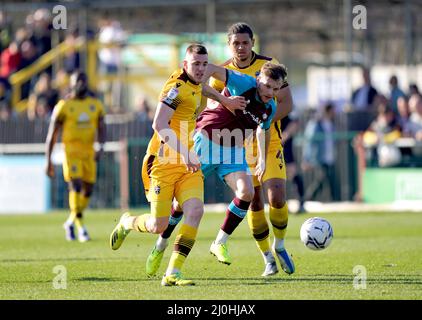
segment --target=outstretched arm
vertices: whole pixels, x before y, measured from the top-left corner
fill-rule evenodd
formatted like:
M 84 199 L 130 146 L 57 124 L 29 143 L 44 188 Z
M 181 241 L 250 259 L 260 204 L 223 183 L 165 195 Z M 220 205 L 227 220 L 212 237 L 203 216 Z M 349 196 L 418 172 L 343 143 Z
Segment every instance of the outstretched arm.
M 227 97 L 224 95 L 218 92 L 217 90 L 206 84 L 202 84 L 202 94 L 206 97 L 216 101 L 220 103 L 229 110 L 233 113 L 234 113 L 234 111 L 238 109 L 242 110 L 246 108 L 246 104 L 247 104 L 244 97 L 242 96 L 233 96 Z
M 227 69 L 223 68 L 224 67 L 218 66 L 210 63 L 207 65 L 207 69 L 205 73 L 204 80 L 205 83 L 210 77 L 214 77 L 216 79 L 221 81 L 225 83 L 227 78 Z

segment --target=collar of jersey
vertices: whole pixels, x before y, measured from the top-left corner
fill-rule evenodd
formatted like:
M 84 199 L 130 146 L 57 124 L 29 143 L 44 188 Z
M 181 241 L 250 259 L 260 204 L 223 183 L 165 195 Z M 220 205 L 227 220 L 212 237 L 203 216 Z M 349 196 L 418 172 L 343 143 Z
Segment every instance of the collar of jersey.
M 240 70 L 249 68 L 256 60 L 256 58 L 257 54 L 253 51 L 252 52 L 252 57 L 250 62 L 249 65 L 248 65 L 244 67 L 239 67 L 235 62 L 233 58 L 232 61 L 233 67 L 234 65 L 237 69 L 241 69 Z
M 184 69 L 183 67 L 182 70 L 182 71 L 189 83 L 195 86 L 199 86 L 201 84 L 199 83 L 198 83 L 192 80 L 189 75 L 188 75 Z

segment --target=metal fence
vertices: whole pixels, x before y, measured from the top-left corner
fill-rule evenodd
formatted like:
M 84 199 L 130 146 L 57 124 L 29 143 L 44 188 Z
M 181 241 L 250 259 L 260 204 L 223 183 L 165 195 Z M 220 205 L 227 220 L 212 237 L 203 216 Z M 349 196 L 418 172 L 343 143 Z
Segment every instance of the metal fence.
M 127 142 L 129 189 L 128 202 L 130 207 L 135 207 L 147 205 L 141 178 L 141 171 L 142 161 L 145 154 L 148 142 L 152 134 L 151 122 L 144 119 L 138 119 L 131 115 L 123 115 L 119 116 L 107 116 L 107 142 L 120 141 L 124 138 Z M 343 113 L 337 115 L 335 122 L 336 126 L 336 186 L 337 200 L 351 200 L 356 189 L 356 162 L 351 143 L 356 131 L 366 128 L 373 118 L 373 114 L 363 113 Z M 121 166 L 118 150 L 108 150 L 98 165 L 98 176 L 90 206 L 97 208 L 110 207 L 115 208 L 120 206 L 121 196 L 120 172 Z M 29 121 L 25 118 L 17 118 L 4 122 L 0 122 L 0 144 L 27 144 L 44 143 L 48 128 L 48 121 L 42 120 Z M 214 175 L 205 179 L 205 202 L 209 203 L 230 202 L 233 196 L 229 188 Z M 56 176 L 52 182 L 52 199 L 54 208 L 62 208 L 68 206 L 67 187 L 63 180 L 61 166 L 56 166 Z M 294 147 L 294 152 L 299 165 L 302 157 L 302 148 L 303 140 L 300 132 L 295 138 Z M 313 181 L 315 172 L 304 173 L 305 186 Z M 319 200 L 324 201 L 329 200 L 327 188 L 323 188 Z M 288 195 L 293 198 L 297 197 L 296 192 L 288 182 Z M 309 119 L 304 115 L 300 120 L 301 133 Z M 44 151 L 38 148 L 38 154 Z M 28 150 L 27 154 L 35 153 Z

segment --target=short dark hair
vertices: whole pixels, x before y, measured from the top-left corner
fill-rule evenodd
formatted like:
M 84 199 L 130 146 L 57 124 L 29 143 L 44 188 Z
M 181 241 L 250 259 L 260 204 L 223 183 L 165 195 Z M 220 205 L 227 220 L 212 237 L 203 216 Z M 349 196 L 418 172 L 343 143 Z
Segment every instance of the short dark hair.
M 203 54 L 208 54 L 206 47 L 204 45 L 196 43 L 189 45 L 186 50 L 186 53 L 190 53 Z
M 270 62 L 266 62 L 261 68 L 260 73 L 265 75 L 271 78 L 272 79 L 277 81 L 281 79 L 284 83 L 286 81 L 287 75 L 287 70 L 285 66 L 281 64 L 277 64 Z
M 228 33 L 227 35 L 230 40 L 230 38 L 232 35 L 242 33 L 246 33 L 251 37 L 249 38 L 253 39 L 253 32 L 250 26 L 246 23 L 242 22 L 239 22 L 232 25 L 228 28 Z

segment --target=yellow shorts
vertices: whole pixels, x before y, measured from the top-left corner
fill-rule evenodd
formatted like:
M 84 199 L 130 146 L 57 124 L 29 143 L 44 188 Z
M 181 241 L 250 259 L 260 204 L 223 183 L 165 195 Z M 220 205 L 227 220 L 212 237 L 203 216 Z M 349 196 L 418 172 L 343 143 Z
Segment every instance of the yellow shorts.
M 286 170 L 283 152 L 283 148 L 280 142 L 280 145 L 276 147 L 270 145 L 266 161 L 266 169 L 262 179 L 262 182 L 275 178 L 282 179 L 286 180 L 287 175 L 286 174 Z M 252 178 L 254 187 L 260 186 L 261 184 L 255 174 Z M 251 161 L 247 161 L 252 173 L 253 172 L 255 167 L 257 165 Z
M 170 215 L 173 198 L 176 198 L 181 207 L 185 201 L 193 198 L 197 198 L 203 202 L 204 196 L 204 180 L 202 172 L 200 170 L 194 173 L 188 172 L 186 166 L 182 164 L 160 164 L 155 155 L 146 154 L 143 160 L 142 173 L 142 178 L 146 196 L 151 205 L 151 215 L 155 217 L 165 217 Z
M 65 158 L 63 162 L 63 169 L 64 181 L 68 182 L 74 179 L 81 179 L 82 181 L 94 184 L 96 181 L 96 176 L 97 164 L 95 160 L 94 156 L 85 158 L 81 158 L 65 155 Z

